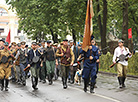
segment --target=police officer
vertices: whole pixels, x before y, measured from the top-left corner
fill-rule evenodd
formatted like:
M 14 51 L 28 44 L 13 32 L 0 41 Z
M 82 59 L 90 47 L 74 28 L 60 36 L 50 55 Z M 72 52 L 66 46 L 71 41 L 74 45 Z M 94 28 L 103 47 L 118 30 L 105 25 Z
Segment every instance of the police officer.
M 40 66 L 41 62 L 40 64 L 40 58 L 41 54 L 38 50 L 37 48 L 36 50 L 37 46 L 36 42 L 32 42 L 32 49 L 27 53 L 28 57 L 27 60 L 28 66 L 32 68 L 29 69 L 31 69 L 31 73 L 32 87 L 35 91 L 36 90 L 39 88 L 37 88 L 39 73 Z
M 67 79 L 69 74 L 70 68 L 70 66 L 72 66 L 74 62 L 74 54 L 71 48 L 70 47 L 69 45 L 68 47 L 68 40 L 66 39 L 63 40 L 63 44 L 58 50 L 57 48 L 56 56 L 61 58 L 61 74 L 63 86 L 64 89 L 68 88 L 67 87 Z
M 26 74 L 24 70 L 27 65 L 26 60 L 27 55 L 26 52 L 25 46 L 26 42 L 22 41 L 21 44 L 21 49 L 19 49 L 15 57 L 16 58 L 15 62 L 18 58 L 19 57 L 20 57 L 19 62 L 20 67 L 21 71 L 21 77 L 22 81 L 21 79 L 23 85 L 25 86 L 26 84 Z
M 8 44 L 9 46 L 8 42 L 5 42 L 4 45 L 4 49 L 2 50 L 0 50 L 0 57 L 1 61 L 0 68 L 0 78 L 2 83 L 1 90 L 2 92 L 4 88 L 4 79 L 5 81 L 5 91 L 8 91 L 8 87 L 9 81 L 8 79 L 11 73 L 11 69 L 12 65 L 11 66 L 12 62 L 11 64 L 12 58 L 9 57 L 12 56 L 9 50 L 8 49 Z
M 98 54 L 98 48 L 96 46 L 90 45 L 88 50 L 87 51 L 86 53 L 84 50 L 79 51 L 81 52 L 79 53 L 84 55 L 83 69 L 82 76 L 82 77 L 84 80 L 84 92 L 87 92 L 87 87 L 89 83 L 89 79 L 91 78 L 90 83 L 91 81 L 90 88 L 90 93 L 94 93 L 94 87 L 96 80 L 96 76 L 97 78 L 96 73 L 96 61 L 99 59 Z M 92 35 L 91 40 L 92 41 L 94 37 Z M 80 58 L 79 56 L 78 61 Z

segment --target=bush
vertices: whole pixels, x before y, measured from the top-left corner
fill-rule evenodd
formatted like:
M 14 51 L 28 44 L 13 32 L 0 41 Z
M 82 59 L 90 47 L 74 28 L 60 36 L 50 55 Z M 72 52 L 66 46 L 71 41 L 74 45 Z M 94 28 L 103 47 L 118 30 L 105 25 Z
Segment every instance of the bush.
M 114 73 L 116 73 L 116 64 L 114 67 L 110 68 L 108 67 L 113 64 L 112 59 L 113 59 L 113 55 L 109 52 L 105 55 L 101 55 L 100 58 L 100 63 L 99 70 L 102 71 Z M 128 63 L 128 74 L 131 75 L 138 75 L 138 53 L 137 53 L 131 57 L 128 61 L 129 65 Z

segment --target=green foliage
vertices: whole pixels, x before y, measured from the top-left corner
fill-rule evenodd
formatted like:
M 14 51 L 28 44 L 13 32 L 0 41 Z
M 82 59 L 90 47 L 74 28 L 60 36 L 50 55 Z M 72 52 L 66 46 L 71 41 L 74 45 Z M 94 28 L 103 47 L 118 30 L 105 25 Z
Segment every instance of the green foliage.
M 27 35 L 34 39 L 38 38 L 39 39 L 47 39 L 46 36 L 47 35 L 51 34 L 52 36 L 57 34 L 58 35 L 63 39 L 65 38 L 67 34 L 72 34 L 72 29 L 75 30 L 75 34 L 77 38 L 77 40 L 80 38 L 79 33 L 79 31 L 82 36 L 83 34 L 86 14 L 87 0 L 6 0 L 7 4 L 10 4 L 12 9 L 16 8 L 16 11 L 19 18 L 20 18 L 19 23 L 19 28 L 24 31 Z M 117 29 L 116 30 L 116 36 L 121 37 L 123 17 L 123 0 L 107 0 L 107 34 L 111 32 L 113 32 L 113 28 Z M 129 18 L 128 23 L 129 23 L 128 27 L 133 29 L 133 34 L 134 40 L 138 35 L 138 9 L 137 11 L 138 5 L 138 0 L 128 0 L 129 5 L 128 12 Z M 96 1 L 98 0 L 93 0 L 93 5 L 94 11 L 95 17 L 94 15 L 93 22 L 94 34 L 96 39 L 100 39 L 100 30 L 98 26 L 98 15 L 102 16 L 101 17 L 101 22 L 103 22 L 103 0 L 99 0 L 99 2 Z M 97 7 L 98 3 L 100 6 L 100 10 L 101 11 L 97 12 Z M 118 22 L 111 22 L 115 20 Z
M 128 72 L 131 73 L 135 73 L 133 74 L 138 75 L 138 53 L 137 53 L 133 55 L 132 58 L 129 59 L 128 64 L 129 62 L 128 68 Z
M 114 67 L 110 68 L 108 67 L 114 63 L 112 61 L 113 55 L 108 52 L 106 55 L 101 55 L 100 58 L 100 69 L 99 67 L 100 71 L 110 72 L 113 73 L 117 73 L 116 70 L 116 64 Z M 138 53 L 137 53 L 131 57 L 128 61 L 129 65 L 128 63 L 128 70 L 127 70 L 129 75 L 138 75 Z

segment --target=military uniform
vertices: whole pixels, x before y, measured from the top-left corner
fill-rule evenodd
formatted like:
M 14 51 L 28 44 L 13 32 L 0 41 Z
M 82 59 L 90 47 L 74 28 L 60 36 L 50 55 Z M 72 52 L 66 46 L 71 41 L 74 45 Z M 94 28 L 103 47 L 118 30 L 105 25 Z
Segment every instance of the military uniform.
M 60 54 L 63 53 L 63 56 L 61 58 L 61 75 L 63 84 L 63 88 L 66 89 L 67 87 L 67 79 L 69 74 L 70 68 L 70 64 L 74 62 L 74 54 L 72 50 L 69 46 L 67 46 L 65 47 L 64 45 L 62 46 L 58 49 L 57 48 L 56 56 L 59 57 L 60 57 Z M 65 40 L 62 41 L 69 41 L 65 39 Z
M 21 77 L 22 83 L 25 87 L 26 83 L 26 72 L 24 70 L 27 65 L 26 58 L 27 57 L 26 53 L 26 49 L 24 48 L 22 48 L 18 50 L 16 56 L 15 55 L 16 60 L 15 61 L 19 58 L 17 57 L 20 57 L 19 62 L 20 67 L 21 71 Z M 21 45 L 25 45 L 25 42 L 21 42 Z
M 34 60 L 34 56 L 35 57 L 39 58 L 41 55 L 39 51 L 36 49 L 32 49 L 26 54 L 28 55 L 27 60 L 27 64 L 30 64 L 32 66 L 30 68 L 31 72 L 32 86 L 35 90 L 39 88 L 36 88 L 37 84 L 38 84 L 38 80 L 40 65 L 40 61 L 38 58 L 38 61 Z M 34 41 L 32 44 L 36 45 L 36 44 Z M 35 63 L 35 61 L 36 61 L 36 62 Z
M 88 49 L 86 53 L 83 49 L 82 51 L 81 49 L 80 54 L 84 54 L 84 58 L 83 67 L 82 77 L 84 80 L 84 89 L 85 93 L 87 90 L 87 86 L 89 82 L 90 77 L 91 79 L 90 83 L 91 81 L 90 92 L 93 93 L 94 86 L 96 81 L 97 76 L 96 75 L 96 60 L 99 59 L 98 52 L 98 48 L 97 47 L 92 45 L 92 49 Z M 93 58 L 91 61 L 89 58 L 91 55 Z
M 47 72 L 49 84 L 50 86 L 53 82 L 53 80 L 55 68 L 55 63 L 56 57 L 54 48 L 51 46 L 47 46 L 47 47 L 44 51 L 44 57 L 46 58 L 46 62 Z M 51 42 L 52 41 L 48 41 L 46 42 L 50 44 Z
M 43 81 L 41 82 L 46 83 L 46 79 L 45 81 L 47 74 L 46 64 L 46 60 L 47 59 L 43 58 L 43 65 L 44 66 L 40 67 L 39 74 L 40 81 Z M 44 47 L 45 43 L 45 41 L 42 41 L 41 43 L 43 46 L 37 50 L 40 51 L 41 54 L 43 54 L 45 49 L 45 45 Z M 43 44 L 44 43 L 44 46 Z
M 0 68 L 0 78 L 2 82 L 2 85 L 1 90 L 3 90 L 4 86 L 4 77 L 6 81 L 5 84 L 5 90 L 8 91 L 8 88 L 7 90 L 9 81 L 8 79 L 11 74 L 11 63 L 12 65 L 11 61 L 12 63 L 12 58 L 8 57 L 12 54 L 7 50 L 9 49 L 3 49 L 5 50 L 0 50 L 0 57 L 1 61 Z M 4 45 L 8 46 L 8 44 L 9 43 L 5 42 L 6 44 Z M 7 58 L 4 58 L 5 57 Z
M 16 68 L 14 64 L 11 68 L 11 71 L 12 81 L 15 82 L 17 78 L 16 72 Z M 11 47 L 10 52 L 12 54 L 14 54 L 16 50 L 16 49 Z M 16 44 L 17 43 L 13 42 L 12 41 L 11 46 L 16 46 Z

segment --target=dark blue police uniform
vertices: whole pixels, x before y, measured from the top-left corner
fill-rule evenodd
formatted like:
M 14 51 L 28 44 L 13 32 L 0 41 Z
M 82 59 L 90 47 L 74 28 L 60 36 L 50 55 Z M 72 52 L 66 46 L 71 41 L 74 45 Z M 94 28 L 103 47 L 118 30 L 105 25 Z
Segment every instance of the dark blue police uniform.
M 97 47 L 92 45 L 92 49 L 88 49 L 86 53 L 83 49 L 82 51 L 81 49 L 80 54 L 84 54 L 84 58 L 83 67 L 82 77 L 84 80 L 84 89 L 85 93 L 87 90 L 87 86 L 89 82 L 90 77 L 91 79 L 90 83 L 91 82 L 90 92 L 93 93 L 94 85 L 97 77 L 96 74 L 96 60 L 99 59 L 98 50 L 98 48 Z M 91 55 L 93 58 L 91 61 L 89 58 Z

